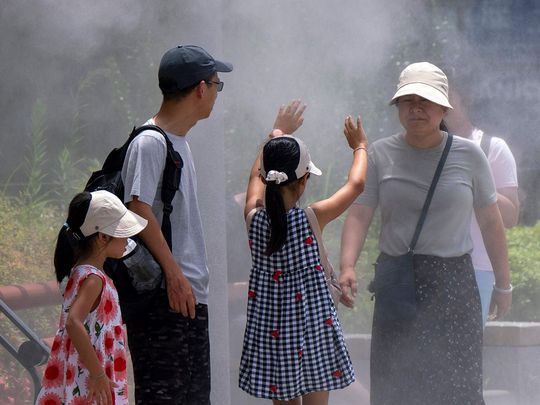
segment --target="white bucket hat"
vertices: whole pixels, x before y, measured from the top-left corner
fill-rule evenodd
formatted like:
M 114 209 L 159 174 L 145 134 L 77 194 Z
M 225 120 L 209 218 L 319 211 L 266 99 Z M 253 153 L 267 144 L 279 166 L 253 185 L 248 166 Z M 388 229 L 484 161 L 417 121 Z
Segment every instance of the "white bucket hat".
M 86 237 L 98 232 L 114 237 L 124 238 L 136 235 L 146 227 L 148 221 L 140 216 L 127 209 L 127 208 L 117 196 L 105 190 L 91 192 L 91 201 L 84 222 L 80 228 L 81 233 Z
M 307 146 L 303 141 L 290 135 L 283 135 L 283 136 L 274 138 L 268 142 L 270 142 L 274 139 L 287 138 L 297 143 L 299 148 L 299 159 L 294 173 L 288 173 L 278 172 L 274 170 L 271 170 L 267 173 L 264 167 L 263 159 L 261 154 L 261 169 L 260 167 L 261 176 L 267 180 L 265 181 L 274 181 L 279 184 L 289 180 L 293 181 L 299 179 L 308 172 L 318 176 L 322 175 L 321 170 L 315 166 L 311 159 Z
M 448 82 L 447 77 L 441 69 L 430 63 L 426 62 L 412 63 L 404 69 L 400 75 L 397 90 L 389 104 L 395 104 L 398 98 L 402 96 L 414 94 L 424 98 L 442 106 L 453 109 L 448 98 Z

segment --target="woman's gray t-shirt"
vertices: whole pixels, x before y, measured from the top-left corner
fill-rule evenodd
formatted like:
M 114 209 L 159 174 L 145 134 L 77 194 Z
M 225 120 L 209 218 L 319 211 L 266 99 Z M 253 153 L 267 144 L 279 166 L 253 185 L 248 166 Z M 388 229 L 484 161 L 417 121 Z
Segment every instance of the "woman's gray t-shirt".
M 394 135 L 374 142 L 369 149 L 369 162 L 365 190 L 355 202 L 373 208 L 380 207 L 381 225 L 379 240 L 379 247 L 381 251 L 390 255 L 400 255 L 407 252 L 428 191 L 448 135 L 444 133 L 443 139 L 440 145 L 427 149 L 417 149 L 406 142 L 403 134 Z M 470 223 L 474 208 L 487 206 L 497 201 L 496 191 L 487 160 L 480 148 L 471 141 L 454 136 L 450 151 L 436 189 L 414 253 L 432 255 L 442 257 L 456 257 L 472 251 L 473 246 L 470 234 Z

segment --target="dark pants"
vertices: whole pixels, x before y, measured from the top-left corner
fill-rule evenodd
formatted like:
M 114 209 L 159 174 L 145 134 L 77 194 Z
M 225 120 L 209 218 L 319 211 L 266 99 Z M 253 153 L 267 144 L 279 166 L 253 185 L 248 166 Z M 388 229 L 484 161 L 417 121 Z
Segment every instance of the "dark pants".
M 142 311 L 137 319 L 127 323 L 128 341 L 133 364 L 135 383 L 135 397 L 137 405 L 210 405 L 210 371 L 208 321 L 208 310 L 206 305 L 200 304 L 196 306 L 196 319 L 186 318 L 170 309 L 165 291 L 164 292 L 158 295 L 146 311 Z
M 371 356 L 371 405 L 483 405 L 482 388 L 482 322 L 479 296 L 471 260 L 469 255 L 453 258 L 439 258 L 430 256 L 416 255 L 415 260 L 415 274 L 417 313 L 415 319 L 406 321 L 384 322 L 374 316 L 372 331 Z

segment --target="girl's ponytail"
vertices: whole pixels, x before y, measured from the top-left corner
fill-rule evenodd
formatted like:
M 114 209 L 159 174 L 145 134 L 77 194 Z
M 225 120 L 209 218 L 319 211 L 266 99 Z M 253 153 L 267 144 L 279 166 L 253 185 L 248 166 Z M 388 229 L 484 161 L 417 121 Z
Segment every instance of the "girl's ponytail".
M 265 205 L 270 224 L 270 237 L 267 243 L 265 254 L 268 256 L 280 250 L 286 242 L 288 230 L 287 216 L 281 191 L 282 187 L 294 186 L 298 179 L 295 178 L 295 170 L 298 164 L 300 155 L 299 144 L 290 137 L 275 137 L 264 145 L 262 156 L 262 162 L 265 174 L 275 170 L 285 178 L 278 180 L 266 178 Z
M 287 218 L 283 199 L 278 185 L 270 181 L 267 185 L 265 195 L 265 206 L 270 222 L 270 229 L 271 231 L 265 254 L 269 256 L 279 250 L 280 250 L 286 241 L 288 228 L 287 222 Z
M 91 241 L 96 234 L 86 237 L 81 233 L 80 228 L 84 222 L 91 200 L 91 195 L 88 191 L 76 195 L 71 202 L 69 207 L 67 220 L 61 229 L 58 235 L 54 255 L 54 263 L 56 278 L 59 283 L 67 276 L 69 276 L 71 269 L 75 264 L 81 255 L 87 252 L 91 247 Z
M 72 245 L 68 240 L 67 232 L 68 228 L 65 224 L 61 229 L 58 235 L 54 255 L 54 263 L 56 278 L 59 283 L 67 276 L 69 276 L 71 268 L 72 268 L 76 261 L 75 256 L 75 250 Z

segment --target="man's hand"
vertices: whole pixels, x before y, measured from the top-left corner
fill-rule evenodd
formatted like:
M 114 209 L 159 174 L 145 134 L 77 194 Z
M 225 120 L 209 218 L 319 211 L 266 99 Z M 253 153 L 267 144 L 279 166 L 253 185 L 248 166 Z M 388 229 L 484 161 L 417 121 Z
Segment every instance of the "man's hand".
M 170 306 L 174 312 L 180 313 L 185 317 L 189 317 L 194 320 L 196 314 L 195 311 L 196 300 L 192 290 L 192 286 L 182 272 L 178 270 L 170 274 L 166 274 L 166 286 L 169 303 Z
M 281 130 L 285 134 L 292 134 L 302 125 L 303 121 L 303 113 L 307 107 L 305 104 L 301 106 L 301 100 L 293 100 L 287 105 L 281 106 L 278 112 L 273 128 Z

